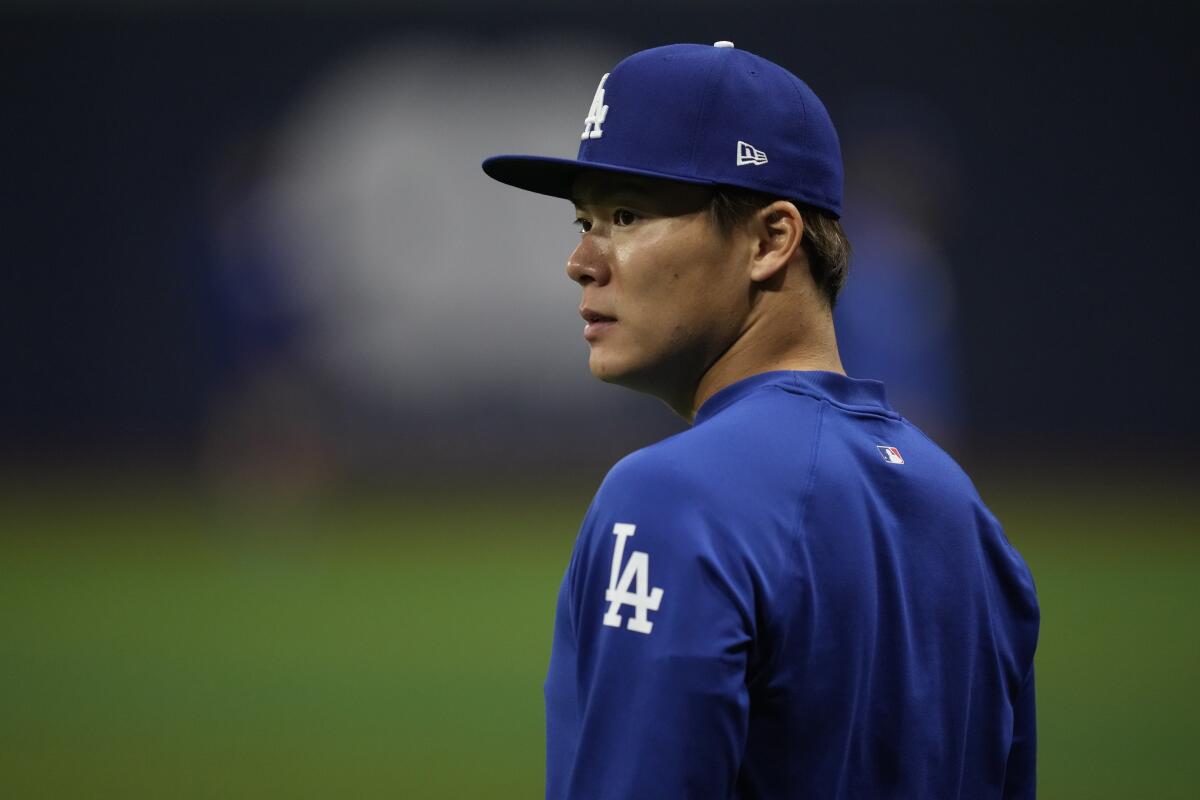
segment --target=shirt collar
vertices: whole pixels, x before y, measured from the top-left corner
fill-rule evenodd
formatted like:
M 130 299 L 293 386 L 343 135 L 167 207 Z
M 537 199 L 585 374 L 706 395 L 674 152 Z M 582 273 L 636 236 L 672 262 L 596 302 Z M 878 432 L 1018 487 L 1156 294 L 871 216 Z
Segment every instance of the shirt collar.
M 896 418 L 900 417 L 887 401 L 883 384 L 878 380 L 852 378 L 839 373 L 824 371 L 772 371 L 754 375 L 725 387 L 706 400 L 697 412 L 694 423 L 698 425 L 711 418 L 761 387 L 776 385 L 785 391 L 817 397 L 843 408 Z

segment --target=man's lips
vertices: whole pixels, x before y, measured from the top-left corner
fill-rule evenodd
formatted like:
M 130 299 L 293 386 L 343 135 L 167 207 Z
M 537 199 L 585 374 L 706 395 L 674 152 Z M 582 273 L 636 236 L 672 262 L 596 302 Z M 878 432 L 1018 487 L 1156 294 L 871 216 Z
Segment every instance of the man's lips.
M 588 323 L 603 322 L 612 322 L 616 320 L 615 317 L 601 313 L 588 307 L 580 307 L 580 316 Z
M 584 338 L 590 342 L 593 341 L 618 322 L 615 317 L 601 313 L 588 307 L 580 307 L 580 314 L 586 323 L 584 330 Z

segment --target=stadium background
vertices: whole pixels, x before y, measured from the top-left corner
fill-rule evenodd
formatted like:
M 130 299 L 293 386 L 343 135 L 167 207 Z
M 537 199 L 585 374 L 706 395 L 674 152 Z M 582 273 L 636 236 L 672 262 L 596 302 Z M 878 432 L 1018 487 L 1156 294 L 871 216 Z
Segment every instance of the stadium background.
M 534 2 L 254 2 L 225 5 L 173 3 L 9 2 L 0 13 L 4 264 L 0 332 L 0 795 L 7 797 L 532 797 L 542 790 L 541 692 L 556 588 L 591 489 L 619 455 L 680 428 L 660 404 L 589 380 L 571 286 L 560 269 L 574 233 L 564 203 L 508 191 L 481 176 L 478 160 L 498 151 L 571 154 L 598 77 L 626 52 L 668 42 L 730 40 L 792 68 L 822 95 L 842 133 L 849 167 L 846 221 L 858 252 L 842 313 L 851 374 L 884 376 L 898 407 L 935 433 L 966 466 L 1033 569 L 1044 608 L 1039 667 L 1041 793 L 1048 798 L 1195 797 L 1200 650 L 1194 619 L 1200 594 L 1194 371 L 1195 53 L 1183 13 L 1150 4 L 1133 13 L 1093 4 L 689 3 L 593 7 Z

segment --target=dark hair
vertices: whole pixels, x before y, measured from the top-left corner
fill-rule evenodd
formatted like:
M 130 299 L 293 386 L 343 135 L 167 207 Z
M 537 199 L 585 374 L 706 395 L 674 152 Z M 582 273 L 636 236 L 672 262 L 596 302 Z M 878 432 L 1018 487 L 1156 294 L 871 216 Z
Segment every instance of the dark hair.
M 811 276 L 832 309 L 845 282 L 852 248 L 839 221 L 826 211 L 807 204 L 789 200 L 795 204 L 804 222 L 804 230 L 801 245 L 808 259 Z M 755 191 L 733 187 L 717 187 L 711 202 L 711 212 L 717 225 L 723 233 L 727 234 L 757 211 L 782 198 Z

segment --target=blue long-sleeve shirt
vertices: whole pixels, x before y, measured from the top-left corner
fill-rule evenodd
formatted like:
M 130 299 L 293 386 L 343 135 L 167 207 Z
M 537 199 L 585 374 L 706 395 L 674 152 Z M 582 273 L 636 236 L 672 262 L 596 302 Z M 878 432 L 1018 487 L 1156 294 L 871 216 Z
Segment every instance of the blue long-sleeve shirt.
M 631 455 L 612 468 L 587 512 L 560 592 L 546 695 L 547 729 L 547 799 L 556 800 L 855 798 L 1032 798 L 1035 791 L 1034 653 L 1040 619 L 1031 575 L 959 466 L 887 405 L 881 384 L 823 372 L 770 372 L 728 386 L 703 404 L 691 429 Z

